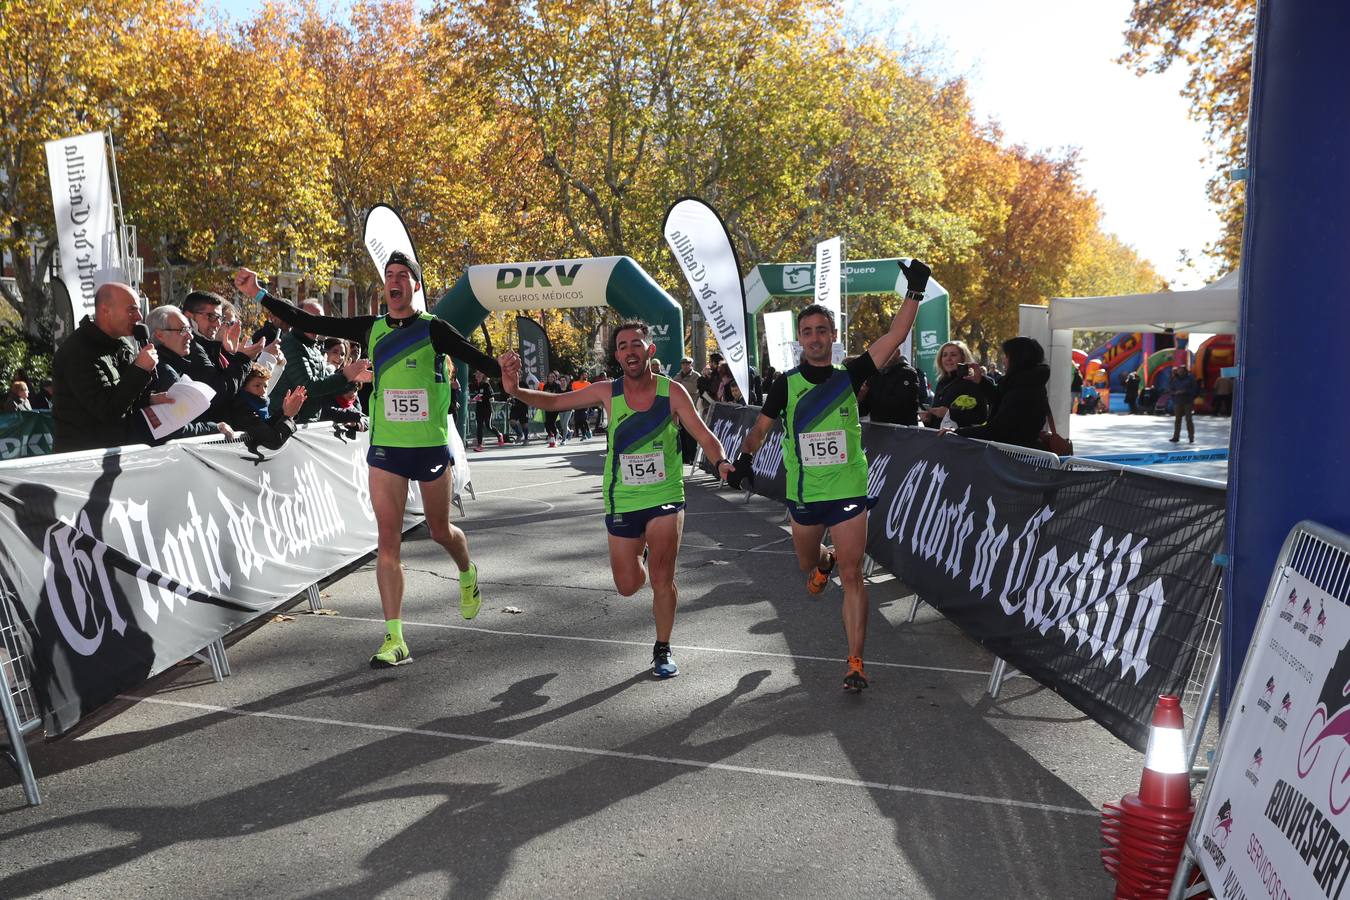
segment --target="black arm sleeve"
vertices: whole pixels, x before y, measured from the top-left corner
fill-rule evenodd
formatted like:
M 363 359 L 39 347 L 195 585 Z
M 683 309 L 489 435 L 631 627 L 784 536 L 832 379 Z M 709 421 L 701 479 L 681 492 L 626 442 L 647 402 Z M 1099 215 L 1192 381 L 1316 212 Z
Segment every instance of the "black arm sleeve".
M 761 413 L 771 419 L 776 419 L 780 418 L 786 406 L 787 398 L 787 376 L 779 375 L 775 379 L 768 391 L 761 409 Z
M 501 378 L 501 368 L 497 361 L 481 351 L 471 343 L 456 329 L 443 319 L 438 318 L 430 323 L 430 335 L 433 349 L 437 352 L 466 363 L 473 368 L 496 378 Z
M 314 315 L 267 293 L 260 302 L 263 308 L 291 327 L 300 331 L 364 344 L 378 316 L 338 317 Z
M 870 377 L 878 373 L 875 362 L 869 353 L 864 352 L 846 364 L 846 368 L 849 373 L 855 396 Z

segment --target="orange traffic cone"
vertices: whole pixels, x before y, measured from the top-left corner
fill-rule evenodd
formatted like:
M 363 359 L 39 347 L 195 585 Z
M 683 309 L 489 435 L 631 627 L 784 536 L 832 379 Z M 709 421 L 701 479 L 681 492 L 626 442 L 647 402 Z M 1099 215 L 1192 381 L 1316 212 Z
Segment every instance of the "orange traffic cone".
M 1103 844 L 1102 859 L 1105 870 L 1118 880 L 1116 898 L 1166 898 L 1194 813 L 1186 754 L 1183 717 L 1178 697 L 1161 695 L 1153 715 L 1139 792 L 1126 795 L 1119 803 L 1104 805 L 1101 829 Z
M 1146 805 L 1165 810 L 1187 809 L 1191 802 L 1191 792 L 1186 754 L 1183 716 L 1178 697 L 1164 695 L 1159 697 L 1152 720 L 1139 793 L 1139 797 Z

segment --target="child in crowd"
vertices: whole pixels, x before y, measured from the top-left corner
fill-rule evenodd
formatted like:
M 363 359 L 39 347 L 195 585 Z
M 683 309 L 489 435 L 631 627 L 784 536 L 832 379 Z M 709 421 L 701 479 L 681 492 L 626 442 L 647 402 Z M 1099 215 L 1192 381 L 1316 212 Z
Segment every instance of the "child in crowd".
M 270 416 L 266 390 L 272 373 L 267 367 L 255 365 L 249 369 L 234 403 L 231 419 L 234 428 L 243 433 L 245 443 L 249 451 L 256 454 L 259 446 L 272 450 L 278 450 L 296 429 L 293 419 L 305 402 L 308 393 L 302 385 L 286 393 L 282 407 L 283 417 Z

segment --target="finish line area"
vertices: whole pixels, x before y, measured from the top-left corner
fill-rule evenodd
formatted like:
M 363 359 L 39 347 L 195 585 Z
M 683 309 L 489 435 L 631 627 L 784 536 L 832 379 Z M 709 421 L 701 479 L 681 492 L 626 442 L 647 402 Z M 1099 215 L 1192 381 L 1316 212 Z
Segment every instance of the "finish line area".
M 855 896 L 860 897 L 1109 896 L 1113 886 L 1100 864 L 1099 806 L 1138 786 L 1141 756 L 1031 679 L 1010 680 L 997 702 L 984 694 L 993 658 L 925 605 L 910 623 L 911 590 L 883 572 L 871 580 L 867 667 L 873 686 L 858 697 L 840 691 L 844 649 L 837 582 L 816 600 L 803 587 L 778 504 L 718 489 L 702 474 L 687 479 L 688 509 L 677 576 L 681 595 L 672 644 L 682 675 L 666 682 L 650 678 L 651 590 L 621 599 L 611 583 L 599 496 L 603 438 L 563 449 L 505 447 L 472 457 L 476 496 L 461 519 L 480 573 L 483 610 L 471 623 L 459 618 L 456 570 L 420 527 L 405 541 L 405 634 L 415 662 L 389 671 L 366 667 L 383 631 L 372 563 L 323 589 L 323 602 L 335 615 L 308 615 L 296 606 L 230 645 L 231 678 L 215 684 L 206 666 L 181 665 L 135 690 L 79 734 L 33 748 L 47 803 L 28 809 L 11 789 L 0 819 L 0 895 L 201 895 L 553 897 Z M 12 770 L 0 767 L 0 786 L 13 787 Z

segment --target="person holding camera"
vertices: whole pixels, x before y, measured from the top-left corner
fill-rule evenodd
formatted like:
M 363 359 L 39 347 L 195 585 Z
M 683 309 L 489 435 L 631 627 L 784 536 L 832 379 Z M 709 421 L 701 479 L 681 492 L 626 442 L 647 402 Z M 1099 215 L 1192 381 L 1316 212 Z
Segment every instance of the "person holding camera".
M 967 345 L 960 341 L 950 341 L 942 345 L 937 356 L 938 379 L 935 389 L 933 405 L 923 412 L 924 424 L 929 427 L 961 427 L 978 425 L 987 421 L 998 396 L 997 388 L 982 366 L 976 363 Z
M 982 424 L 959 427 L 954 432 L 960 436 L 1036 449 L 1041 447 L 1039 436 L 1047 420 L 1049 410 L 1047 388 L 1050 372 L 1042 346 L 1034 338 L 1018 336 L 1003 342 L 1001 349 L 1006 361 L 1006 373 L 997 386 L 996 396 L 987 421 Z

